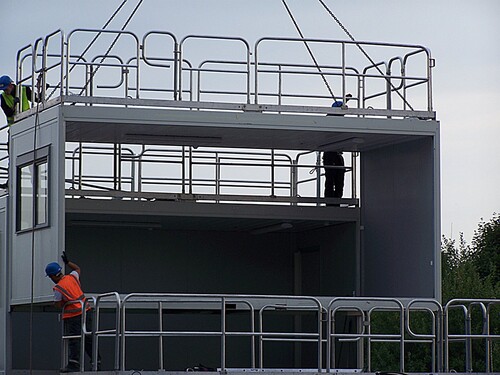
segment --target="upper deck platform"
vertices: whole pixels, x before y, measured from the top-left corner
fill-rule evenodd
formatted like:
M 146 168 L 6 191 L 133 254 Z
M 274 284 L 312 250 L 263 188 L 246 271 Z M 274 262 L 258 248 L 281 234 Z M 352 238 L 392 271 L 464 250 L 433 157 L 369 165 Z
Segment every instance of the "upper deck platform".
M 163 107 L 201 110 L 270 113 L 337 114 L 363 117 L 436 119 L 432 104 L 432 68 L 434 63 L 429 50 L 423 46 L 383 43 L 336 40 L 267 37 L 259 39 L 254 45 L 240 37 L 188 35 L 179 40 L 174 34 L 164 31 L 150 31 L 141 38 L 130 31 L 77 29 L 67 34 L 59 30 L 19 50 L 17 58 L 17 83 L 32 86 L 33 92 L 37 92 L 43 106 L 51 105 L 51 99 L 60 98 L 62 102 L 89 105 Z M 346 94 L 351 94 L 348 108 L 330 108 L 334 100 L 346 102 Z M 312 48 L 320 58 L 317 65 L 311 63 L 305 47 Z M 370 55 L 369 60 L 360 50 Z

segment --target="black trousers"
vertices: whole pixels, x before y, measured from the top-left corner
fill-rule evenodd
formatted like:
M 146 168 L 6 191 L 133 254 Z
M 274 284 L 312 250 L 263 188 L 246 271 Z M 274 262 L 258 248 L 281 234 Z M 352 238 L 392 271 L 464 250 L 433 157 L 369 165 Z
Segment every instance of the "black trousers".
M 327 198 L 333 197 L 334 198 L 341 198 L 343 195 L 344 182 L 344 178 L 345 170 L 343 169 L 325 168 L 325 184 L 324 197 Z M 323 157 L 323 164 L 326 166 L 344 166 L 344 161 L 343 157 L 340 153 L 336 152 L 324 152 Z
M 72 367 L 79 366 L 80 362 L 80 358 L 81 338 L 68 339 L 68 366 Z M 81 320 L 81 315 L 65 319 L 64 320 L 64 335 L 80 336 L 82 331 Z M 92 349 L 93 347 L 91 335 L 85 335 L 85 351 L 91 360 L 92 358 Z M 89 310 L 86 314 L 86 327 L 87 331 L 91 330 L 93 326 L 93 312 Z M 101 360 L 100 356 L 98 353 L 98 364 Z

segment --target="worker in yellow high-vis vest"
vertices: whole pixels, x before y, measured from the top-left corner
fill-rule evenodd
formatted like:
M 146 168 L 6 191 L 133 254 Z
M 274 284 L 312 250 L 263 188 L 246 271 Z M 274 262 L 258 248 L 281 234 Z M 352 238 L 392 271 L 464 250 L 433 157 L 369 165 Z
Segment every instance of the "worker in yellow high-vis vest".
M 22 86 L 21 91 L 21 98 L 16 97 L 16 86 L 10 77 L 6 75 L 0 77 L 0 90 L 4 90 L 3 91 L 0 97 L 1 101 L 1 107 L 5 114 L 6 115 L 8 124 L 11 125 L 14 121 L 14 116 L 16 112 L 16 104 L 20 102 L 21 104 L 21 111 L 27 111 L 30 107 L 30 102 L 32 98 L 32 89 L 26 86 Z

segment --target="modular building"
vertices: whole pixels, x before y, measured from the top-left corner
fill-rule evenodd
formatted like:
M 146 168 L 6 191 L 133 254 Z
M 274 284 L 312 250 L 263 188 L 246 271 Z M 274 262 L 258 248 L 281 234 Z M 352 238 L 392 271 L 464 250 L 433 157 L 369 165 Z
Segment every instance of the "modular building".
M 151 32 L 142 37 L 129 32 L 77 30 L 69 33 L 56 32 L 19 51 L 17 84 L 30 86 L 37 95 L 30 110 L 18 114 L 9 130 L 8 187 L 0 198 L 1 267 L 0 330 L 0 373 L 30 369 L 56 371 L 64 361 L 58 308 L 52 307 L 53 285 L 44 273 L 45 264 L 59 260 L 63 249 L 81 268 L 83 289 L 101 308 L 103 329 L 97 340 L 105 371 L 135 369 L 181 371 L 200 364 L 219 369 L 304 369 L 367 368 L 359 339 L 341 340 L 328 327 L 335 326 L 335 303 L 344 302 L 344 314 L 336 320 L 355 334 L 359 316 L 374 306 L 401 311 L 416 300 L 440 305 L 440 220 L 439 125 L 432 107 L 432 69 L 434 62 L 427 48 L 414 45 L 263 37 L 252 46 L 242 38 L 188 36 L 179 40 L 170 32 Z M 106 47 L 81 56 L 80 38 L 110 33 L 120 38 L 120 54 L 106 53 Z M 326 50 L 332 57 L 329 66 L 294 60 L 294 49 L 304 49 L 304 42 Z M 342 197 L 324 197 L 325 171 L 331 168 L 345 173 Z M 342 153 L 345 166 L 322 165 L 324 152 Z M 374 65 L 358 53 L 360 46 L 377 57 Z M 216 57 L 228 48 L 235 57 Z M 220 49 L 203 47 L 207 42 L 221 44 Z M 162 48 L 155 48 L 155 41 L 162 40 Z M 441 359 L 437 350 L 435 369 Z

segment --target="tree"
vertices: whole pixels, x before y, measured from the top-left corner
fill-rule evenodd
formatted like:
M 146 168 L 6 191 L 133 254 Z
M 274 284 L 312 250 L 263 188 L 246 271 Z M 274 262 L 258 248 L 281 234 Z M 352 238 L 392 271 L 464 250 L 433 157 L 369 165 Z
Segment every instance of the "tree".
M 442 302 L 443 306 L 452 299 L 484 299 L 499 298 L 500 294 L 500 218 L 499 214 L 493 214 L 493 218 L 488 223 L 481 220 L 470 245 L 466 243 L 461 232 L 458 242 L 443 236 L 441 245 L 442 267 Z M 399 371 L 399 349 L 397 344 L 389 343 L 380 343 L 372 345 L 372 370 L 387 371 Z M 405 350 L 405 370 L 412 372 L 430 372 L 430 347 L 420 344 L 413 345 L 408 344 Z M 397 313 L 384 313 L 379 316 L 375 313 L 372 320 L 372 332 L 383 333 L 399 333 L 399 317 Z M 452 342 L 449 347 L 449 361 L 450 369 L 465 373 L 465 342 Z M 486 367 L 486 355 L 485 340 L 473 340 L 472 347 L 472 367 L 474 371 L 484 371 Z M 455 334 L 465 334 L 465 322 L 463 310 L 449 310 L 449 332 Z M 412 319 L 412 329 L 419 333 L 429 333 L 431 325 L 427 314 L 415 315 Z M 471 334 L 483 334 L 483 318 L 480 310 L 477 306 L 472 309 L 472 321 Z M 500 331 L 500 305 L 496 305 L 490 314 L 490 332 L 499 335 Z M 492 371 L 500 370 L 500 343 L 498 339 L 493 345 L 493 356 Z
M 479 274 L 482 279 L 490 278 L 493 285 L 497 285 L 500 281 L 500 214 L 493 214 L 493 218 L 488 222 L 484 222 L 482 218 L 474 235 L 472 241 L 472 247 L 474 250 L 472 260 L 477 269 Z
M 442 248 L 442 282 L 443 306 L 451 299 L 483 299 L 498 298 L 500 294 L 500 219 L 498 214 L 494 214 L 492 219 L 486 223 L 481 219 L 470 246 L 465 243 L 461 232 L 458 247 L 454 240 L 443 237 Z M 459 371 L 465 371 L 465 343 L 459 342 L 450 346 L 450 368 Z M 474 340 L 472 350 L 472 366 L 475 371 L 485 370 L 485 345 L 484 340 Z M 457 310 L 449 312 L 449 327 L 450 333 L 464 333 L 465 320 L 462 312 Z M 472 309 L 472 333 L 481 334 L 483 330 L 483 319 L 479 309 Z M 500 324 L 498 317 L 494 312 L 500 309 L 499 305 L 490 315 L 490 325 L 492 332 L 499 334 Z M 493 358 L 496 362 L 492 364 L 494 369 L 499 369 L 500 345 L 497 341 L 493 349 Z

